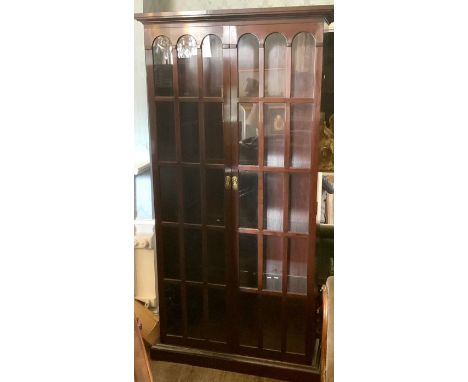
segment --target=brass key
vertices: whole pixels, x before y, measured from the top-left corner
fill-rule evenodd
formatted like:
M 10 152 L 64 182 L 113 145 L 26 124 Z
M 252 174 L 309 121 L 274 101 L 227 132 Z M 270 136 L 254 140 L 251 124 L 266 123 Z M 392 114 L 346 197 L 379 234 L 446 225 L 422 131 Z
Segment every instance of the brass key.
M 231 186 L 231 178 L 230 176 L 226 176 L 225 178 L 225 182 L 224 185 L 226 190 L 230 190 Z
M 232 179 L 232 186 L 233 190 L 237 191 L 238 189 L 238 178 L 237 176 L 233 176 Z

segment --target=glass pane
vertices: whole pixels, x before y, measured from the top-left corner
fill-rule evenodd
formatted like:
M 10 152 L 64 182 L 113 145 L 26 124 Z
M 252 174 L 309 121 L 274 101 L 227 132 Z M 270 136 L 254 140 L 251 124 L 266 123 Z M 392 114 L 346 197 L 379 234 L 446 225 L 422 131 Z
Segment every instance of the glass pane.
M 289 208 L 290 212 L 289 223 L 289 231 L 307 233 L 309 232 L 309 210 L 310 188 L 310 178 L 309 174 L 291 173 L 290 175 L 290 201 Z
M 281 297 L 263 295 L 261 298 L 263 335 L 263 348 L 273 350 L 281 350 Z
M 224 164 L 224 144 L 223 121 L 223 103 L 216 103 L 206 102 L 204 105 L 204 122 L 206 154 L 206 161 L 210 163 Z
M 219 37 L 213 35 L 209 35 L 204 38 L 202 45 L 203 69 L 203 81 L 204 97 L 223 97 L 223 56 L 222 43 Z
M 281 231 L 283 230 L 283 174 L 277 173 L 264 173 L 264 228 L 268 230 Z
M 214 225 L 223 225 L 224 219 L 224 170 L 220 169 L 206 169 L 206 214 L 207 224 Z
M 291 91 L 293 97 L 314 97 L 315 58 L 315 39 L 310 33 L 300 32 L 294 39 L 292 45 L 292 80 Z
M 182 315 L 181 302 L 180 285 L 166 284 L 164 290 L 164 295 L 166 311 L 166 332 L 169 334 L 178 335 L 182 335 Z
M 178 40 L 177 44 L 178 70 L 179 92 L 179 96 L 198 96 L 198 80 L 197 57 L 197 43 L 194 37 L 189 35 L 184 35 Z
M 171 102 L 156 102 L 156 114 L 157 136 L 158 158 L 160 160 L 176 160 L 175 135 L 174 112 L 174 104 Z
M 198 287 L 191 286 L 187 286 L 187 333 L 189 337 L 198 338 L 203 338 L 203 292 L 202 288 Z
M 286 350 L 287 352 L 303 354 L 305 353 L 306 332 L 306 316 L 307 318 L 305 301 L 298 299 L 289 299 L 287 302 L 287 321 L 288 319 L 287 327 Z
M 220 289 L 216 289 L 208 288 L 208 326 L 207 337 L 210 339 L 220 341 L 226 341 L 226 312 L 225 291 Z
M 208 230 L 207 233 L 207 281 L 212 283 L 225 284 L 225 252 L 224 231 L 218 231 Z
M 286 38 L 280 33 L 274 33 L 269 35 L 265 41 L 265 96 L 270 96 L 285 97 L 286 83 L 286 58 L 287 54 L 286 47 Z
M 153 43 L 153 62 L 154 78 L 155 96 L 173 96 L 173 66 L 172 45 L 170 40 L 165 36 L 158 36 Z
M 256 294 L 246 293 L 240 293 L 239 298 L 239 342 L 241 345 L 252 346 L 256 347 L 258 344 L 258 299 Z
M 307 260 L 309 251 L 308 246 L 308 239 L 304 238 L 289 238 L 289 247 L 288 245 L 289 253 L 288 276 L 288 292 L 294 293 L 305 294 L 307 293 Z
M 184 198 L 184 223 L 201 223 L 201 207 L 200 184 L 200 172 L 199 168 L 188 167 L 184 167 L 182 172 L 183 176 Z
M 239 234 L 239 284 L 240 286 L 256 288 L 258 284 L 257 281 L 257 262 L 258 256 L 257 235 Z
M 164 272 L 164 277 L 167 278 L 180 279 L 180 268 L 179 245 L 179 237 L 177 228 L 169 227 L 162 227 L 163 256 Z
M 258 165 L 258 129 L 259 113 L 258 104 L 249 104 L 243 103 L 239 105 L 239 113 L 238 115 L 240 140 L 239 143 L 239 164 L 244 165 Z
M 239 227 L 248 228 L 258 228 L 258 176 L 257 172 L 239 171 L 239 178 L 238 192 L 239 198 Z
M 266 166 L 279 167 L 284 167 L 285 129 L 285 123 L 286 119 L 285 112 L 286 104 L 265 104 L 264 111 L 264 133 L 265 145 L 264 152 L 265 150 L 264 158 Z
M 291 107 L 291 146 L 290 153 L 291 151 L 290 165 L 291 167 L 302 168 L 310 168 L 311 164 L 311 136 L 313 124 L 313 104 L 293 104 Z
M 161 216 L 162 221 L 167 221 L 176 222 L 178 219 L 178 212 L 177 199 L 178 195 L 177 184 L 176 167 L 164 167 L 159 167 L 160 187 Z
M 202 234 L 201 230 L 193 229 L 184 229 L 184 235 L 186 271 L 186 279 L 192 281 L 203 281 L 203 271 L 202 248 Z
M 264 265 L 263 270 L 264 274 L 263 289 L 267 290 L 282 291 L 282 261 L 283 243 L 281 237 L 269 236 L 264 236 Z
M 182 102 L 180 105 L 180 123 L 181 135 L 182 157 L 182 162 L 193 162 L 197 163 L 200 161 L 199 150 L 199 136 L 198 113 L 198 103 L 192 102 Z
M 245 34 L 239 39 L 238 46 L 238 63 L 239 93 L 239 97 L 258 97 L 259 93 L 259 43 L 257 37 L 251 34 Z

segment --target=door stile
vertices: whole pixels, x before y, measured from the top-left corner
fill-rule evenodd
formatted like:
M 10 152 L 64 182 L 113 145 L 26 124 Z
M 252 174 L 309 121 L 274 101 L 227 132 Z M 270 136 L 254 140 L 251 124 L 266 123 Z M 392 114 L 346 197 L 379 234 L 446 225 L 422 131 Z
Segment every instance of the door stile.
M 198 107 L 199 144 L 200 162 L 200 167 L 201 207 L 201 225 L 202 247 L 202 281 L 203 279 L 202 294 L 203 307 L 202 314 L 202 337 L 207 341 L 208 313 L 208 290 L 206 285 L 207 281 L 207 251 L 206 208 L 206 176 L 205 139 L 204 104 L 200 99 L 197 103 Z M 203 62 L 201 45 L 197 47 L 197 67 L 198 89 L 199 98 L 203 93 Z
M 235 261 L 234 257 L 235 251 L 233 244 L 235 240 L 234 237 L 234 221 L 235 215 L 233 212 L 232 187 L 227 188 L 225 183 L 224 193 L 225 207 L 225 253 L 227 266 L 226 271 L 226 283 L 227 321 L 228 325 L 227 338 L 227 344 L 229 351 L 234 351 L 235 343 L 237 337 L 235 328 L 236 318 L 236 305 L 231 302 L 235 300 Z M 232 144 L 233 135 L 231 119 L 231 52 L 229 44 L 230 26 L 223 26 L 222 46 L 223 58 L 223 121 L 224 151 L 225 155 L 224 164 L 224 179 L 232 179 L 233 173 L 232 169 L 233 163 L 232 147 L 236 145 Z
M 291 104 L 291 45 L 287 43 L 286 52 L 286 83 L 285 96 L 287 100 L 285 104 L 286 108 L 285 113 L 285 120 L 284 167 L 285 171 L 283 174 L 283 231 L 282 238 L 283 242 L 282 265 L 282 312 L 281 335 L 281 351 L 283 355 L 286 353 L 287 329 L 288 331 L 287 308 L 288 276 L 289 252 L 289 240 L 286 235 L 289 230 L 289 209 L 290 195 L 289 182 L 290 178 L 289 171 L 290 144 Z
M 232 188 L 228 191 L 231 208 L 230 213 L 230 243 L 231 250 L 230 254 L 231 266 L 231 287 L 232 331 L 232 347 L 235 351 L 239 346 L 239 333 L 237 329 L 237 324 L 240 318 L 238 307 L 240 302 L 238 289 L 239 285 L 238 268 L 239 270 L 239 234 L 236 229 L 239 219 L 238 213 L 239 207 L 239 197 L 238 192 L 233 192 Z M 237 53 L 236 44 L 233 44 L 232 39 L 234 35 L 232 30 L 233 26 L 229 26 L 229 43 L 226 49 L 229 53 L 228 59 L 229 85 L 229 89 L 227 93 L 229 93 L 229 118 L 225 118 L 229 120 L 230 170 L 229 176 L 238 176 L 238 147 L 237 143 L 238 139 L 238 101 L 237 84 L 238 80 L 237 71 Z
M 156 241 L 155 268 L 157 275 L 157 289 L 156 294 L 159 304 L 164 308 L 160 315 L 161 335 L 161 341 L 165 342 L 165 336 L 166 320 L 164 304 L 165 298 L 163 276 L 163 259 L 164 257 L 163 252 L 161 222 L 161 212 L 158 207 L 160 204 L 160 187 L 158 153 L 158 149 L 156 140 L 158 127 L 156 123 L 155 91 L 154 86 L 153 52 L 151 47 L 150 49 L 145 49 L 145 57 L 147 88 L 148 92 L 147 95 L 149 130 L 151 149 L 150 155 L 151 167 L 151 174 L 153 197 L 153 210 L 155 218 L 155 235 Z
M 184 204 L 183 169 L 181 165 L 182 161 L 181 132 L 180 112 L 179 89 L 178 62 L 176 44 L 172 50 L 173 58 L 173 78 L 175 113 L 175 130 L 176 152 L 176 159 L 178 166 L 175 167 L 177 172 L 176 183 L 177 181 L 177 188 L 179 191 L 177 203 L 178 208 L 179 252 L 180 274 L 181 283 L 180 284 L 181 292 L 182 328 L 182 335 L 185 340 L 187 337 L 187 310 L 186 303 L 187 299 L 186 284 L 185 240 L 184 229 Z
M 313 106 L 313 124 L 311 138 L 311 157 L 310 192 L 309 231 L 309 253 L 307 273 L 307 300 L 306 313 L 307 317 L 306 326 L 306 335 L 310 340 L 306 342 L 306 360 L 311 362 L 314 350 L 313 348 L 314 344 L 312 340 L 315 336 L 316 326 L 315 318 L 316 310 L 316 302 L 318 295 L 318 291 L 315 285 L 316 257 L 316 226 L 315 222 L 318 207 L 317 202 L 317 182 L 319 159 L 320 119 L 321 97 L 321 87 L 323 56 L 323 24 L 321 22 L 315 35 L 316 43 L 315 71 L 314 92 L 313 97 L 314 101 Z

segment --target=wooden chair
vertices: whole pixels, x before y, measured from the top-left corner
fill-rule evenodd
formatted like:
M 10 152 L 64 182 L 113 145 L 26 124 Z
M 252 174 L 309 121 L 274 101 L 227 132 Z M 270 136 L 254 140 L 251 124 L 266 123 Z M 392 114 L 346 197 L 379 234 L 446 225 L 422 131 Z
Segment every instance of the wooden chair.
M 138 321 L 138 318 L 135 317 L 134 324 L 134 382 L 153 382 L 152 374 L 146 351 L 141 334 L 141 326 Z
M 334 277 L 332 276 L 327 279 L 326 284 L 322 287 L 323 309 L 322 337 L 321 360 L 321 382 L 334 382 Z

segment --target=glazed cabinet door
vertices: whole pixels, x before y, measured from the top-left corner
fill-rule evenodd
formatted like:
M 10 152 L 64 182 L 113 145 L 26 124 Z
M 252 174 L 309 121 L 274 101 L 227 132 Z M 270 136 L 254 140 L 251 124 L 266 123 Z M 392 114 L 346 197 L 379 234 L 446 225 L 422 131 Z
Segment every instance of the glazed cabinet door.
M 226 54 L 228 27 L 187 26 L 160 27 L 156 25 L 145 29 L 146 54 L 151 134 L 152 160 L 155 199 L 158 278 L 161 322 L 161 338 L 163 343 L 193 346 L 226 351 L 228 339 L 227 305 L 228 275 L 230 213 L 231 139 L 229 129 L 229 58 Z
M 267 24 L 261 21 L 230 26 L 193 24 L 147 25 L 145 35 L 156 225 L 158 280 L 161 324 L 161 342 L 301 363 L 311 363 L 316 338 L 314 272 L 317 153 L 323 30 L 323 20 L 288 20 Z
M 323 27 L 321 22 L 284 21 L 274 24 L 239 25 L 230 27 L 231 69 L 231 125 L 233 129 L 233 176 L 236 186 L 233 201 L 235 214 L 234 237 L 237 313 L 236 322 L 236 349 L 242 354 L 306 363 L 311 361 L 316 337 L 314 319 L 314 281 L 315 215 L 318 125 L 320 106 L 320 86 Z

